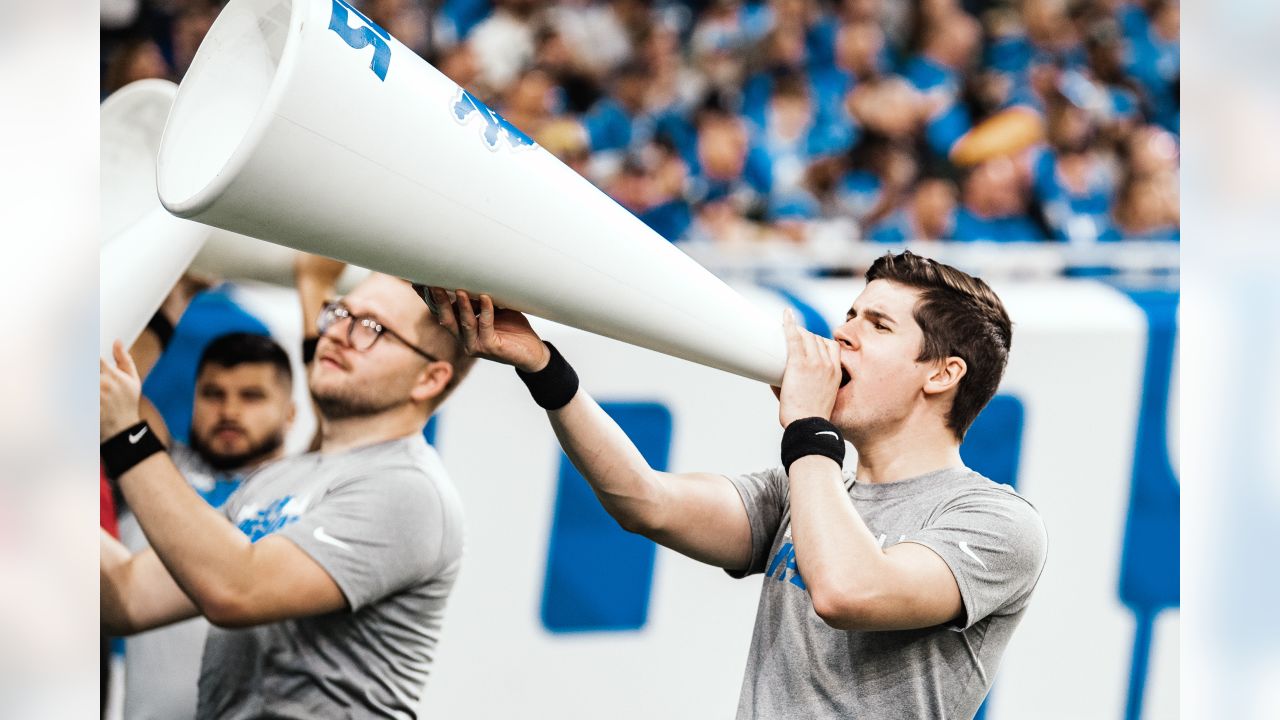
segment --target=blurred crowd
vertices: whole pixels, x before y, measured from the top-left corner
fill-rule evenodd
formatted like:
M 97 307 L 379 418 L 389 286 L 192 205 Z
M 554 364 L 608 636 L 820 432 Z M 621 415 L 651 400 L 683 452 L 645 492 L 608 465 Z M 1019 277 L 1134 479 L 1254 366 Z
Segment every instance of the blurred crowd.
M 832 226 L 859 241 L 1038 241 L 1080 244 L 1125 240 L 1179 239 L 1179 0 L 669 0 L 652 3 L 635 0 L 366 0 L 352 4 L 668 239 L 728 244 L 770 240 L 801 243 Z M 103 94 L 145 77 L 180 79 L 223 3 L 201 0 L 102 0 Z

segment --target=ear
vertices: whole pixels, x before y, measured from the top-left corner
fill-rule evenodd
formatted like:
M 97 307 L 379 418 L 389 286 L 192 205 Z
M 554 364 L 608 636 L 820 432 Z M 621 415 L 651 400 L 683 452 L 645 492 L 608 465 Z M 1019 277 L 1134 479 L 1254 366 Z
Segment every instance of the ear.
M 967 372 L 967 364 L 961 357 L 951 356 L 936 362 L 923 388 L 926 395 L 936 395 L 957 389 L 960 381 Z
M 289 403 L 285 419 L 285 429 L 291 428 L 296 418 L 297 407 L 295 402 L 291 400 Z
M 444 391 L 452 377 L 454 371 L 451 363 L 440 361 L 434 361 L 429 363 L 419 374 L 410 393 L 410 398 L 414 401 L 420 403 L 427 403 L 438 397 Z

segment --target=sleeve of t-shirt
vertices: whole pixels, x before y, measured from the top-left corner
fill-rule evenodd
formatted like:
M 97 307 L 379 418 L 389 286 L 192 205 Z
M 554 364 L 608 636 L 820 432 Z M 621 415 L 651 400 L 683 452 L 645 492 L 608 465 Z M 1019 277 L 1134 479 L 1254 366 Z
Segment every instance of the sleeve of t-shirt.
M 726 570 L 731 577 L 740 578 L 763 572 L 766 566 L 767 558 L 782 519 L 788 485 L 786 475 L 781 467 L 740 475 L 729 478 L 739 493 L 747 513 L 751 531 L 751 557 L 749 566 L 744 570 Z
M 997 488 L 983 488 L 964 494 L 946 506 L 926 528 L 907 535 L 904 541 L 924 545 L 940 556 L 953 572 L 962 597 L 964 611 L 955 624 L 964 630 L 991 614 L 1011 614 L 1021 610 L 1028 600 L 1043 568 L 1047 549 L 1047 537 L 1039 514 L 1026 500 L 1011 492 Z
M 354 611 L 429 577 L 440 569 L 448 519 L 443 502 L 436 488 L 422 472 L 409 468 L 397 468 L 380 472 L 375 476 L 358 477 L 334 486 L 298 520 L 276 532 L 292 541 L 321 565 L 338 586 Z

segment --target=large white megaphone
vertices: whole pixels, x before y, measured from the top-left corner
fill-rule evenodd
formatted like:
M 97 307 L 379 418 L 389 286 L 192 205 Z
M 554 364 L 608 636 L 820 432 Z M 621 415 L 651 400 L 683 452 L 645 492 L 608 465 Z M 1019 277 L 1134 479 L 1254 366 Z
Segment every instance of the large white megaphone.
M 101 106 L 100 229 L 100 356 L 110 358 L 112 342 L 119 337 L 128 348 L 137 338 L 196 254 L 213 228 L 171 216 L 158 202 L 156 187 L 156 156 L 165 122 L 178 87 L 170 81 L 149 79 L 134 82 L 112 94 Z
M 232 0 L 222 11 L 203 42 L 181 86 L 165 130 L 158 160 L 158 189 L 163 205 L 175 215 L 432 285 L 489 293 L 501 305 L 777 385 L 785 365 L 785 342 L 779 320 L 762 312 L 342 0 Z
M 190 269 L 195 272 L 235 281 L 255 281 L 289 287 L 295 285 L 294 262 L 299 253 L 293 249 L 220 229 L 214 230 L 191 262 Z M 337 280 L 336 291 L 345 293 L 370 274 L 367 269 L 349 265 Z

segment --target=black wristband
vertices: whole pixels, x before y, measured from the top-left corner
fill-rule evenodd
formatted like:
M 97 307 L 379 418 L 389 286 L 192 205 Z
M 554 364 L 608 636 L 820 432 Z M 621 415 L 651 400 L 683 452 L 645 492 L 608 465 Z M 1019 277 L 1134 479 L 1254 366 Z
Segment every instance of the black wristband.
M 113 480 L 117 480 L 126 472 L 155 453 L 165 451 L 164 447 L 146 421 L 142 421 L 130 427 L 101 443 L 100 448 L 100 458 L 107 476 Z
M 302 361 L 304 365 L 309 364 L 313 361 L 316 353 L 319 337 L 305 337 L 302 342 Z
M 163 311 L 157 311 L 150 319 L 146 327 L 156 335 L 162 350 L 166 349 L 170 343 L 175 331 L 173 323 L 164 315 Z
M 845 452 L 845 443 L 841 434 L 834 424 L 822 417 L 810 417 L 793 421 L 785 429 L 781 445 L 781 461 L 788 473 L 792 463 L 799 458 L 811 455 L 819 455 L 830 458 L 839 466 L 843 467 Z
M 552 343 L 544 342 L 551 354 L 549 362 L 543 369 L 532 373 L 516 369 L 517 374 L 527 387 L 536 403 L 546 410 L 557 410 L 568 404 L 578 390 L 579 380 L 576 373 Z

